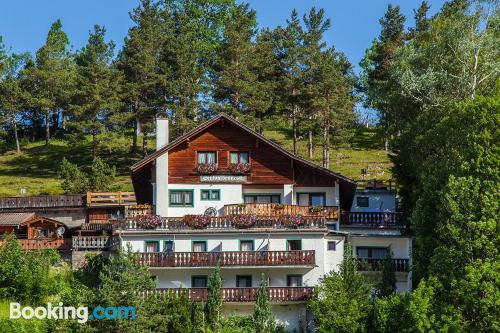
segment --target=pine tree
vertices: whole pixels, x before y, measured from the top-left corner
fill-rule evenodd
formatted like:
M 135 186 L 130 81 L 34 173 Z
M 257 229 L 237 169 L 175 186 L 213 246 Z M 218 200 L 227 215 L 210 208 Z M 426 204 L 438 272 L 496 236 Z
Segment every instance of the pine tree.
M 223 301 L 222 294 L 222 280 L 220 272 L 220 266 L 218 265 L 215 270 L 210 277 L 207 286 L 207 302 L 205 305 L 206 321 L 215 332 L 219 332 L 221 320 Z
M 62 29 L 61 21 L 57 20 L 52 25 L 48 33 L 45 44 L 37 51 L 36 56 L 35 65 L 30 68 L 26 75 L 31 76 L 32 85 L 31 98 L 32 107 L 39 109 L 45 116 L 44 122 L 45 128 L 45 142 L 48 146 L 50 142 L 50 127 L 51 117 L 55 129 L 57 129 L 59 116 L 57 112 L 62 110 L 67 104 L 71 90 L 73 80 L 72 61 L 71 55 L 69 51 L 69 40 L 66 34 Z
M 219 104 L 218 109 L 235 117 L 243 116 L 242 118 L 249 114 L 248 105 L 254 90 L 257 74 L 255 71 L 253 47 L 253 39 L 256 33 L 256 12 L 250 9 L 248 4 L 241 4 L 234 7 L 230 13 L 230 17 L 224 30 L 224 37 L 222 42 L 218 49 L 216 60 L 214 66 L 214 83 L 213 96 L 216 102 Z
M 73 97 L 71 108 L 74 114 L 73 125 L 83 133 L 90 133 L 92 138 L 91 145 L 92 149 L 91 154 L 93 160 L 97 159 L 97 153 L 99 142 L 99 136 L 106 131 L 109 124 L 109 118 L 112 112 L 118 110 L 120 106 L 119 83 L 117 74 L 111 67 L 111 62 L 113 57 L 114 43 L 112 42 L 105 43 L 105 28 L 100 26 L 96 25 L 93 31 L 90 32 L 87 45 L 78 53 L 76 61 L 77 65 L 77 78 L 76 91 Z
M 130 113 L 124 121 L 132 121 L 134 125 L 134 131 L 132 147 L 133 152 L 137 151 L 138 134 L 142 131 L 144 136 L 143 145 L 143 155 L 147 155 L 147 143 L 146 139 L 148 134 L 154 126 L 154 117 L 157 111 L 156 107 L 159 102 L 158 90 L 159 80 L 158 71 L 159 55 L 161 43 L 161 23 L 159 5 L 151 0 L 141 0 L 140 5 L 129 14 L 135 25 L 129 29 L 124 46 L 120 54 L 116 65 L 123 75 L 124 79 L 123 98 L 125 103 L 130 109 Z
M 293 143 L 293 154 L 298 155 L 298 145 L 300 125 L 301 120 L 300 107 L 304 92 L 304 73 L 303 69 L 304 53 L 304 33 L 299 20 L 297 11 L 293 10 L 285 28 L 279 28 L 275 31 L 277 47 L 277 54 L 280 65 L 280 72 L 279 94 L 281 98 L 282 111 L 291 122 Z
M 390 246 L 387 252 L 387 256 L 382 264 L 381 278 L 379 283 L 376 288 L 378 297 L 387 297 L 393 294 L 396 290 L 396 278 L 395 271 L 393 265 L 393 254 Z
M 256 300 L 253 317 L 254 321 L 255 329 L 256 333 L 265 333 L 272 332 L 276 329 L 276 325 L 274 317 L 272 313 L 271 307 L 269 303 L 268 290 L 268 283 L 266 278 L 264 274 L 262 274 L 259 288 L 257 292 Z

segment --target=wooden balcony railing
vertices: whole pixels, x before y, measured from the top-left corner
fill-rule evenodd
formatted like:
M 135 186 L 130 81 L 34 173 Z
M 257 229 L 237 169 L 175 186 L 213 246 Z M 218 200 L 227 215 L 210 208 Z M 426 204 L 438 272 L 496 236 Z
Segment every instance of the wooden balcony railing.
M 249 214 L 254 214 L 258 216 L 272 216 L 295 215 L 322 217 L 329 219 L 338 219 L 339 209 L 337 206 L 305 206 L 282 204 L 277 204 L 273 203 L 269 204 L 261 204 L 258 203 L 254 204 L 233 204 L 224 206 L 224 215 Z
M 136 204 L 135 192 L 87 192 L 86 200 L 87 206 L 91 207 L 102 206 L 112 206 L 131 205 Z
M 310 287 L 267 287 L 269 301 L 274 303 L 279 302 L 303 302 L 307 301 L 312 297 L 314 288 Z M 222 288 L 222 297 L 225 302 L 256 302 L 258 288 Z M 162 295 L 182 295 L 186 293 L 190 301 L 207 301 L 207 288 L 160 288 L 149 292 Z
M 108 222 L 109 223 L 99 223 L 93 222 L 91 223 L 85 223 L 81 225 L 81 230 L 84 231 L 112 231 L 113 229 L 113 224 Z
M 116 238 L 109 236 L 73 236 L 72 241 L 72 246 L 73 250 L 107 250 L 118 244 L 118 240 Z
M 358 271 L 381 271 L 384 263 L 386 259 L 361 258 L 358 258 Z M 392 269 L 396 272 L 409 272 L 409 259 L 392 259 Z
M 227 216 L 222 216 L 220 217 L 210 217 L 210 223 L 202 229 L 214 230 L 235 229 L 254 229 L 258 228 L 275 229 L 321 229 L 325 228 L 325 218 L 321 217 L 304 217 L 303 224 L 299 226 L 295 226 L 284 223 L 282 218 L 274 216 L 258 216 L 255 222 L 252 226 L 244 228 L 234 224 L 232 219 Z M 123 219 L 114 223 L 114 228 L 120 230 L 142 230 L 146 229 L 155 230 L 188 230 L 193 228 L 187 224 L 183 218 L 179 217 L 161 217 L 159 223 L 153 227 L 142 225 L 139 219 Z
M 393 180 L 382 180 L 373 179 L 369 180 L 356 180 L 357 189 L 384 190 L 396 190 L 396 182 Z
M 403 218 L 402 213 L 396 212 L 342 212 L 341 217 L 341 223 L 345 225 L 358 226 L 383 227 L 404 228 L 406 224 Z
M 25 250 L 40 250 L 44 249 L 67 250 L 71 249 L 71 238 L 61 238 L 59 239 L 17 239 L 24 251 Z M 2 246 L 4 241 L 0 241 L 0 246 Z
M 221 267 L 236 266 L 311 266 L 315 265 L 315 250 L 306 250 L 304 251 L 235 251 L 213 252 L 171 252 L 149 253 L 139 253 L 139 263 L 146 264 L 151 267 L 215 267 L 218 263 Z
M 80 207 L 84 207 L 84 195 L 80 194 L 75 195 L 57 195 L 37 196 L 15 197 L 0 197 L 0 210 L 18 209 L 39 208 L 59 208 Z

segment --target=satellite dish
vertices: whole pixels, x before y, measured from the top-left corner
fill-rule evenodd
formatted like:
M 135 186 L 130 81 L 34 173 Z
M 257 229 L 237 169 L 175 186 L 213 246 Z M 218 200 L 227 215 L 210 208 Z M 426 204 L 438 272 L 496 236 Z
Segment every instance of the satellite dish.
M 58 237 L 63 236 L 63 235 L 65 231 L 65 227 L 64 226 L 60 226 L 62 227 L 58 227 L 56 230 L 56 233 Z

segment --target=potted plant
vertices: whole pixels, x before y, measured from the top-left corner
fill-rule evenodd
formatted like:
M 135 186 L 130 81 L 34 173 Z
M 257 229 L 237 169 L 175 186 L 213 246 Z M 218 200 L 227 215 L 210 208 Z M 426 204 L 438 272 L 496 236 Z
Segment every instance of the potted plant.
M 243 229 L 250 228 L 254 226 L 256 222 L 256 215 L 254 214 L 235 214 L 237 215 L 232 215 L 230 218 L 233 226 L 239 229 Z
M 279 220 L 280 224 L 286 227 L 291 228 L 297 228 L 305 225 L 306 224 L 306 220 L 302 215 L 298 214 L 291 214 L 289 215 L 284 215 L 279 218 Z
M 183 218 L 183 222 L 187 224 L 190 228 L 195 229 L 203 229 L 207 227 L 210 223 L 211 222 L 211 218 L 210 216 L 202 215 L 185 215 Z
M 148 229 L 155 229 L 161 224 L 162 220 L 160 216 L 156 215 L 143 215 L 145 216 L 140 216 L 137 221 L 137 224 L 139 228 Z
M 248 163 L 231 163 L 233 164 L 229 164 L 229 170 L 233 173 L 239 174 L 246 173 L 250 171 L 250 164 Z
M 197 164 L 196 169 L 197 172 L 201 174 L 212 174 L 217 171 L 217 164 L 215 163 L 199 163 L 201 164 Z

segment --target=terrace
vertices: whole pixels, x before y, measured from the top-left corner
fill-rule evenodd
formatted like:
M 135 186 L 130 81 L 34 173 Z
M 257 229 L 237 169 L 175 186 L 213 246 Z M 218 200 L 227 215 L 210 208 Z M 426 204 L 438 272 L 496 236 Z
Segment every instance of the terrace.
M 269 301 L 273 303 L 296 302 L 306 302 L 312 297 L 314 288 L 310 287 L 267 287 Z M 257 297 L 258 288 L 222 288 L 222 295 L 224 302 L 255 302 Z M 186 294 L 190 301 L 207 301 L 208 292 L 206 288 L 159 288 L 150 292 L 162 295 L 181 295 Z
M 285 204 L 279 204 L 273 203 L 269 204 L 256 203 L 252 204 L 233 204 L 224 206 L 224 215 L 251 214 L 259 216 L 282 216 L 299 215 L 309 217 L 320 217 L 332 220 L 337 220 L 339 215 L 339 207 L 335 206 L 304 206 Z
M 406 228 L 406 222 L 401 212 L 342 212 L 340 220 L 343 226 L 350 227 L 362 227 L 397 228 Z
M 306 250 L 304 251 L 235 251 L 213 252 L 183 252 L 139 253 L 139 262 L 152 267 L 214 267 L 219 264 L 222 267 L 257 266 L 306 266 L 311 267 L 315 265 L 315 250 Z

